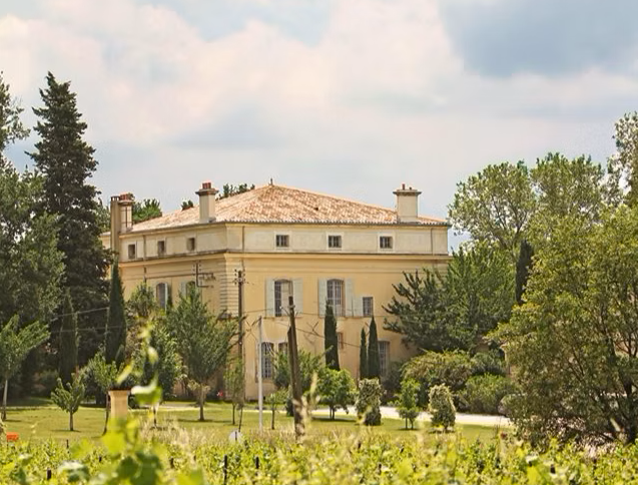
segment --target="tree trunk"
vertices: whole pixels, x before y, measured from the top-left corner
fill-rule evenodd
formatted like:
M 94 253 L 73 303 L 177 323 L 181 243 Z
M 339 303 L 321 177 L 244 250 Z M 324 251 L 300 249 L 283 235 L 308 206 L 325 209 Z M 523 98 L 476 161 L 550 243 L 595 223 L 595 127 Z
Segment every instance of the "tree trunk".
M 73 412 L 69 413 L 69 425 L 70 431 L 74 431 L 73 420 Z
M 275 412 L 276 412 L 274 408 L 272 410 L 271 428 L 273 430 L 275 430 Z
M 103 434 L 106 434 L 110 412 L 110 401 L 107 392 L 106 397 L 105 416 L 105 421 Z
M 234 403 L 232 405 L 232 425 L 234 426 L 236 421 L 235 418 L 235 413 L 236 407 Z
M 199 421 L 205 421 L 204 416 L 204 385 L 200 386 L 200 400 L 199 398 L 200 404 L 200 414 Z
M 3 394 L 3 398 L 2 419 L 6 421 L 6 410 L 7 404 L 8 388 L 8 384 L 9 380 L 5 379 L 4 389 Z

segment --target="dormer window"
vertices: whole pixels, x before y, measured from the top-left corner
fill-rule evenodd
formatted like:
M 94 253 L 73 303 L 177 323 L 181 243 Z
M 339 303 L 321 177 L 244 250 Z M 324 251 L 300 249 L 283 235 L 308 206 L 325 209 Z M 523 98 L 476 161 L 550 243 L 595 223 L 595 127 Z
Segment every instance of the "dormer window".
M 380 236 L 379 241 L 379 245 L 380 249 L 392 249 L 393 247 L 393 238 L 390 236 Z
M 289 248 L 290 244 L 290 239 L 289 235 L 285 234 L 277 234 L 276 237 L 276 247 L 279 248 Z
M 340 249 L 342 246 L 342 239 L 341 235 L 329 235 L 328 238 L 328 247 L 331 249 Z

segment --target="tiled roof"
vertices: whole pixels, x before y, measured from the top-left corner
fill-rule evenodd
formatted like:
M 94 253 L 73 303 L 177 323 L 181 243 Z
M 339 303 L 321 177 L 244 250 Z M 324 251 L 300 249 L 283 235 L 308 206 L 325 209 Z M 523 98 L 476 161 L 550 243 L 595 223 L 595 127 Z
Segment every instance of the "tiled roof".
M 265 185 L 243 193 L 216 201 L 216 222 L 277 223 L 353 224 L 389 225 L 398 223 L 395 210 L 353 201 L 346 199 L 278 185 Z M 168 213 L 161 217 L 133 225 L 132 232 L 181 227 L 199 223 L 199 208 L 195 207 Z M 418 221 L 411 224 L 424 225 L 446 225 L 445 220 L 427 217 L 419 217 Z

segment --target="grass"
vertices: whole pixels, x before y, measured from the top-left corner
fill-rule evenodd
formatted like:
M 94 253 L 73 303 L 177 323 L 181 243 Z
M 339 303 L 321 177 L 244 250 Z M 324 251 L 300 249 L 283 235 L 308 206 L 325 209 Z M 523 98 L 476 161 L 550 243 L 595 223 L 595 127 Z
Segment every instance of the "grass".
M 97 440 L 102 434 L 105 416 L 105 409 L 92 406 L 81 407 L 74 417 L 75 432 L 68 431 L 68 415 L 46 400 L 31 401 L 8 407 L 5 425 L 7 431 L 19 433 L 21 441 L 50 439 L 63 442 L 72 442 L 84 439 Z M 232 413 L 230 405 L 221 403 L 207 404 L 205 408 L 205 422 L 199 422 L 199 409 L 184 402 L 177 409 L 175 403 L 171 403 L 167 406 L 161 406 L 158 415 L 158 427 L 164 427 L 173 423 L 186 430 L 196 430 L 200 432 L 230 433 L 238 427 L 232 424 Z M 323 416 L 312 419 L 308 434 L 328 434 L 333 433 L 348 434 L 357 433 L 359 429 L 355 416 L 351 415 L 332 421 Z M 384 418 L 381 426 L 372 428 L 372 432 L 398 438 L 413 439 L 418 432 L 403 429 L 404 424 L 402 420 Z M 495 427 L 466 425 L 455 428 L 469 441 L 479 440 L 488 441 L 494 438 L 498 431 Z M 242 431 L 247 433 L 258 430 L 258 414 L 255 409 L 247 408 L 243 415 Z M 276 414 L 276 430 L 292 430 L 292 419 L 282 410 Z M 264 411 L 264 430 L 270 430 L 271 420 L 271 411 Z M 144 420 L 151 418 L 146 410 L 135 410 L 130 413 Z M 418 423 L 422 429 L 429 429 L 429 423 Z

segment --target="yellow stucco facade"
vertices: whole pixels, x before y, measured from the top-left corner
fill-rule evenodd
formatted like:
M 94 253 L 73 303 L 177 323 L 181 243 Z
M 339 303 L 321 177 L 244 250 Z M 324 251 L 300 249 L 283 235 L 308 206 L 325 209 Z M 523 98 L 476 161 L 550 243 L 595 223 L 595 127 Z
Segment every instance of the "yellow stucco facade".
M 249 400 L 257 397 L 257 320 L 262 317 L 265 351 L 284 350 L 288 326 L 287 297 L 292 296 L 295 303 L 299 347 L 316 353 L 324 352 L 323 319 L 326 303 L 332 304 L 338 314 L 339 352 L 341 367 L 349 370 L 354 378 L 358 376 L 360 331 L 369 325 L 372 315 L 376 318 L 381 346 L 382 370 L 386 371 L 391 361 L 409 359 L 413 351 L 401 342 L 401 335 L 384 330 L 385 306 L 394 294 L 393 285 L 403 281 L 403 274 L 427 267 L 444 269 L 448 260 L 447 224 L 439 220 L 419 220 L 415 213 L 395 222 L 374 222 L 386 213 L 372 214 L 362 221 L 340 222 L 344 217 L 333 213 L 352 209 L 356 214 L 357 204 L 328 209 L 330 202 L 312 201 L 313 209 L 323 207 L 325 222 L 295 220 L 279 221 L 271 214 L 250 221 L 250 203 L 245 207 L 244 222 L 228 212 L 224 217 L 224 206 L 200 199 L 200 205 L 208 204 L 205 210 L 193 208 L 190 221 L 183 221 L 187 214 L 169 215 L 162 221 L 134 226 L 126 221 L 130 214 L 127 196 L 112 200 L 112 234 L 104 242 L 119 253 L 120 270 L 127 298 L 140 282 L 145 281 L 154 288 L 161 304 L 165 303 L 169 293 L 175 303 L 188 284 L 196 284 L 212 311 L 239 314 L 240 290 L 246 324 L 243 349 L 246 366 L 246 395 Z M 274 389 L 270 356 L 263 359 L 264 387 L 266 395 Z M 295 193 L 283 191 L 286 202 L 296 197 Z M 258 202 L 261 208 L 270 201 L 264 194 Z M 416 211 L 414 204 L 407 203 L 408 210 Z M 243 275 L 243 285 L 239 285 L 238 277 Z

